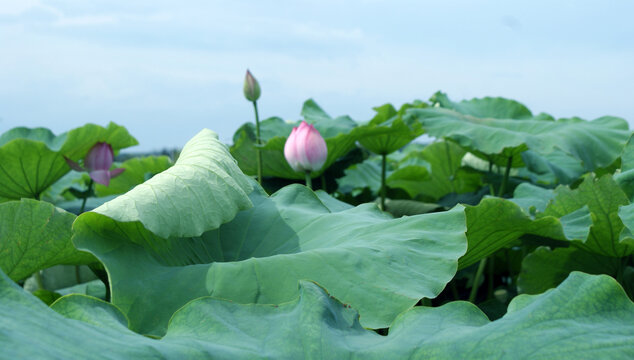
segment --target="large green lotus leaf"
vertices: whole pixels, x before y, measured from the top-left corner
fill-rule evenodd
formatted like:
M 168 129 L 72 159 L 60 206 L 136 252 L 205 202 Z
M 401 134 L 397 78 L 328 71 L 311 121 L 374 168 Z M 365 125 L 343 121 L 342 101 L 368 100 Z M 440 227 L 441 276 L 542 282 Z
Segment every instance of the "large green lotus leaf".
M 110 184 L 106 186 L 99 184 L 95 184 L 95 194 L 100 197 L 105 196 L 125 193 L 137 185 L 142 183 L 157 174 L 171 167 L 172 163 L 169 157 L 165 156 L 149 156 L 134 158 L 127 160 L 116 166 L 126 170 L 115 178 L 111 179 Z
M 417 358 L 450 359 L 530 358 L 559 359 L 599 358 L 621 359 L 634 356 L 631 344 L 634 340 L 634 305 L 615 281 L 607 276 L 594 276 L 575 272 L 557 288 L 541 295 L 521 295 L 512 301 L 506 316 L 491 323 L 472 303 L 453 302 L 437 308 L 417 307 L 399 316 L 385 337 L 360 326 L 356 312 L 334 299 L 316 284 L 302 281 L 298 298 L 281 305 L 238 304 L 213 298 L 202 298 L 191 302 L 174 314 L 165 337 L 157 340 L 133 333 L 118 323 L 120 319 L 115 308 L 108 309 L 99 300 L 74 296 L 68 297 L 65 304 L 73 309 L 62 316 L 10 282 L 0 272 L 0 344 L 3 358 L 93 358 L 97 354 L 111 359 L 150 358 L 180 359 L 185 358 L 249 359 L 260 358 L 285 359 L 317 358 L 322 359 L 394 359 Z M 97 315 L 89 314 L 92 310 L 100 310 Z
M 517 282 L 518 292 L 530 294 L 538 294 L 557 286 L 568 277 L 572 271 L 580 271 L 590 274 L 606 274 L 615 277 L 619 267 L 620 259 L 598 255 L 584 251 L 575 247 L 559 248 L 552 250 L 547 247 L 539 247 L 523 259 L 521 271 L 518 277 Z
M 332 118 L 311 99 L 304 103 L 301 114 L 309 124 L 313 124 L 325 140 L 328 150 L 328 155 L 325 164 L 321 170 L 313 173 L 313 177 L 318 176 L 338 159 L 346 154 L 355 147 L 356 136 L 353 131 L 357 125 L 349 116 L 340 116 L 336 118 Z M 305 175 L 292 170 L 285 159 L 283 151 L 286 140 L 294 126 L 299 126 L 299 122 L 288 123 L 277 117 L 273 117 L 260 122 L 261 137 L 263 144 L 261 148 L 263 163 L 262 168 L 263 176 L 269 176 L 290 179 L 304 179 Z M 252 175 L 257 174 L 256 139 L 255 123 L 246 123 L 235 132 L 233 139 L 234 143 L 230 150 L 233 157 L 237 160 L 240 167 L 245 174 Z
M 437 104 L 441 107 L 457 111 L 463 114 L 483 118 L 512 119 L 532 119 L 534 114 L 524 105 L 516 101 L 499 97 L 492 97 L 476 98 L 469 100 L 465 100 L 458 102 L 451 101 L 445 93 L 438 91 L 430 98 L 430 102 Z
M 468 251 L 460 260 L 459 268 L 464 268 L 492 254 L 498 250 L 511 244 L 524 235 L 533 235 L 558 240 L 581 240 L 587 237 L 592 221 L 590 214 L 587 207 L 582 207 L 574 211 L 556 216 L 544 216 L 536 219 L 515 203 L 506 199 L 490 197 L 484 199 L 476 206 L 465 206 L 465 211 L 467 218 L 467 225 Z
M 101 141 L 109 143 L 115 151 L 124 148 L 138 144 L 125 128 L 111 122 L 106 128 L 91 123 L 56 136 L 49 129 L 39 128 L 32 129 L 21 127 L 12 129 L 0 136 L 0 196 L 12 199 L 19 199 L 23 197 L 38 198 L 43 191 L 54 183 L 70 170 L 63 156 L 74 160 L 78 160 L 86 155 L 94 144 Z
M 583 207 L 587 207 L 592 215 L 592 224 L 588 238 L 575 240 L 575 245 L 587 251 L 606 256 L 623 257 L 634 253 L 634 237 L 623 232 L 625 228 L 619 212 L 619 207 L 630 204 L 626 195 L 610 175 L 605 175 L 597 179 L 593 175 L 588 175 L 576 190 L 561 186 L 555 190 L 556 196 L 543 213 L 544 216 L 563 216 Z
M 482 158 L 501 166 L 506 166 L 507 160 L 512 157 L 512 167 L 521 167 L 526 165 L 521 155 L 525 150 L 531 150 L 541 155 L 547 155 L 556 150 L 560 150 L 578 159 L 587 172 L 612 164 L 619 156 L 630 134 L 627 122 L 620 118 L 606 116 L 588 122 L 578 118 L 562 119 L 555 121 L 539 119 L 502 119 L 492 117 L 500 113 L 499 108 L 492 114 L 484 116 L 477 116 L 446 108 L 435 107 L 423 109 L 408 109 L 408 116 L 417 119 L 430 136 L 449 139 Z M 470 109 L 481 104 L 482 113 L 486 115 L 487 101 L 477 102 L 472 101 Z
M 10 201 L 0 204 L 0 268 L 14 280 L 21 280 L 40 270 L 59 264 L 87 264 L 97 260 L 88 253 L 78 251 L 71 242 L 71 227 L 76 216 L 56 207 L 49 203 L 28 199 L 23 199 L 19 201 Z
M 161 237 L 198 236 L 206 231 L 217 228 L 222 224 L 232 219 L 239 211 L 252 206 L 248 196 L 253 187 L 248 178 L 240 170 L 225 145 L 219 141 L 216 133 L 205 128 L 189 141 L 184 147 L 175 165 L 124 194 L 100 206 L 93 211 L 120 222 L 137 222 L 151 232 Z
M 410 118 L 404 118 L 405 110 L 412 108 L 425 108 L 427 104 L 419 101 L 412 104 L 404 104 L 398 112 L 391 104 L 385 104 L 379 107 L 373 108 L 377 113 L 374 118 L 364 125 L 357 127 L 354 131 L 360 144 L 369 150 L 376 154 L 389 154 L 403 147 L 422 134 L 423 130 L 418 122 Z
M 74 242 L 80 248 L 93 252 L 104 264 L 111 280 L 112 300 L 130 319 L 132 329 L 145 333 L 162 334 L 172 313 L 187 302 L 200 296 L 211 295 L 241 303 L 283 303 L 297 296 L 297 280 L 308 279 L 318 282 L 343 301 L 356 307 L 362 315 L 361 322 L 366 327 L 379 328 L 388 326 L 398 314 L 413 306 L 419 299 L 436 297 L 456 272 L 458 259 L 466 250 L 464 209 L 459 207 L 447 212 L 393 219 L 380 211 L 374 204 L 366 204 L 355 208 L 333 205 L 337 200 L 331 198 L 325 206 L 317 195 L 303 186 L 291 184 L 269 197 L 258 190 L 250 194 L 254 208 L 239 213 L 234 220 L 198 237 L 164 239 L 154 235 L 136 223 L 123 223 L 94 212 L 82 214 L 74 224 Z

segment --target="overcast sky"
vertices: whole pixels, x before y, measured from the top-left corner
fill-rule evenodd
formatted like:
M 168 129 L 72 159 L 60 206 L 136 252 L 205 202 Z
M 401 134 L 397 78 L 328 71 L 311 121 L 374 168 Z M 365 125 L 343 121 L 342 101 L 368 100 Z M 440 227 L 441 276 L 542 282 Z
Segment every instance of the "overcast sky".
M 59 133 L 89 122 L 105 125 L 112 120 L 127 127 L 140 142 L 139 151 L 181 146 L 204 126 L 216 131 L 227 144 L 241 123 L 252 121 L 252 108 L 241 93 L 245 70 L 249 67 L 261 84 L 262 95 L 258 103 L 262 118 L 277 116 L 297 121 L 303 101 L 312 97 L 332 116 L 347 114 L 361 123 L 372 118 L 372 107 L 390 102 L 397 106 L 417 98 L 425 100 L 439 89 L 455 100 L 487 96 L 504 96 L 525 103 L 535 114 L 544 111 L 559 117 L 580 116 L 589 120 L 604 115 L 619 116 L 634 122 L 634 1 L 328 1 L 159 1 L 155 0 L 105 1 L 0 0 L 0 133 L 16 126 L 45 126 Z

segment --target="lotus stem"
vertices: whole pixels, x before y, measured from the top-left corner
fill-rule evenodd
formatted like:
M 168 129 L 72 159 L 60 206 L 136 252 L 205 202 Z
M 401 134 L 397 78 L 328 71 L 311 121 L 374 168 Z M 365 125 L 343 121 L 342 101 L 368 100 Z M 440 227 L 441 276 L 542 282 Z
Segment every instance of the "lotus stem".
M 513 158 L 514 157 L 510 156 L 507 161 L 507 163 L 502 183 L 499 190 L 498 197 L 502 197 L 504 194 L 506 190 L 508 183 L 510 171 L 512 164 Z
M 382 154 L 382 160 L 381 177 L 380 198 L 380 208 L 381 210 L 385 211 L 386 188 L 386 170 L 387 154 Z
M 325 176 L 323 172 L 322 173 L 320 177 L 321 181 L 321 188 L 323 191 L 327 192 L 327 188 Z
M 256 101 L 253 101 L 254 110 L 256 123 L 256 147 L 257 169 L 257 178 L 260 185 L 262 184 L 262 156 L 260 147 L 261 143 L 260 127 L 258 110 Z
M 34 277 L 38 287 L 40 290 L 44 289 L 44 285 L 43 278 L 41 272 L 39 270 L 34 273 Z
M 487 258 L 483 258 L 480 262 L 477 269 L 473 282 L 473 283 L 469 297 L 469 302 L 475 303 L 475 301 L 477 294 L 481 277 L 484 270 L 486 264 Z
M 92 178 L 91 179 L 89 183 L 88 188 L 82 201 L 82 203 L 79 214 L 84 213 L 87 200 L 88 196 L 91 192 L 94 182 Z M 78 284 L 82 283 L 81 282 L 80 267 L 79 265 L 75 265 L 75 279 Z
M 306 171 L 305 173 L 305 177 L 306 185 L 308 188 L 312 190 L 312 181 L 310 173 L 310 171 Z
M 80 210 L 80 214 L 84 212 L 86 203 L 87 202 L 88 194 L 90 194 L 93 186 L 94 185 L 94 181 L 91 179 L 89 183 L 87 191 L 85 193 Z
M 488 262 L 488 278 L 487 299 L 489 299 L 493 296 L 494 292 L 494 276 L 495 266 L 494 261 L 495 263 L 495 258 L 493 255 Z
M 491 175 L 493 172 L 493 163 L 491 159 L 489 158 L 488 168 L 489 176 L 493 176 Z M 489 183 L 489 188 L 490 194 L 491 196 L 495 196 L 495 192 L 494 187 L 492 182 Z

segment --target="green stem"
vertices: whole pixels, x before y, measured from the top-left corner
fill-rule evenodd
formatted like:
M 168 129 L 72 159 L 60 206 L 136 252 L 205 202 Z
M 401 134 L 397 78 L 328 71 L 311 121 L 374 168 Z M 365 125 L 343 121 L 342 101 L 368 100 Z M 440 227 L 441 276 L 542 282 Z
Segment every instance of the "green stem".
M 480 262 L 477 269 L 473 282 L 473 284 L 469 297 L 469 302 L 475 303 L 475 299 L 477 295 L 477 292 L 479 287 L 480 279 L 484 270 L 486 264 L 487 258 L 483 258 Z
M 257 168 L 257 176 L 258 182 L 261 186 L 262 180 L 262 156 L 260 147 L 261 143 L 260 127 L 259 120 L 259 116 L 257 106 L 257 102 L 253 101 L 256 123 L 256 142 L 257 148 L 256 146 Z
M 44 284 L 42 276 L 41 271 L 36 271 L 34 274 L 34 275 L 37 285 L 40 290 L 44 289 Z
M 322 173 L 320 177 L 321 179 L 321 189 L 326 192 L 327 192 L 327 188 L 325 176 L 323 172 Z
M 494 272 L 495 268 L 494 265 L 495 257 L 493 256 L 492 255 L 488 263 L 488 278 L 487 299 L 493 298 L 492 297 L 494 293 Z
M 92 179 L 91 179 L 88 185 L 88 188 L 85 194 L 86 194 L 86 195 L 83 199 L 82 204 L 80 210 L 80 214 L 84 212 L 85 211 L 85 207 L 87 200 L 88 196 L 87 195 L 88 193 L 89 194 L 92 189 L 94 183 Z
M 502 197 L 503 196 L 507 186 L 511 167 L 513 158 L 514 157 L 510 156 L 507 161 L 507 165 L 505 171 L 501 186 L 499 190 L 498 197 Z
M 489 168 L 488 171 L 490 176 L 492 177 L 493 169 L 493 163 L 490 159 L 488 164 Z M 490 194 L 491 196 L 495 196 L 495 192 L 494 187 L 492 181 L 489 185 Z
M 312 181 L 310 173 L 310 171 L 306 171 L 305 176 L 306 185 L 308 188 L 312 190 Z
M 80 210 L 80 214 L 84 213 L 87 200 L 88 196 L 91 192 L 92 188 L 95 182 L 91 179 L 88 185 L 88 188 L 82 201 L 82 204 Z M 77 284 L 81 284 L 80 267 L 79 265 L 75 265 L 75 277 Z
M 381 210 L 385 211 L 386 188 L 386 160 L 387 156 L 386 154 L 382 154 L 382 160 L 381 177 L 380 198 L 380 206 Z

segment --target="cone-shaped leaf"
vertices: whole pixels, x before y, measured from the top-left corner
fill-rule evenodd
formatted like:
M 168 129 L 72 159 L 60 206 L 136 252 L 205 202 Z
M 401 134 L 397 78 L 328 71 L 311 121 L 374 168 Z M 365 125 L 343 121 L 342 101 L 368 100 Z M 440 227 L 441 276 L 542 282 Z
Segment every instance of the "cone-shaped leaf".
M 213 131 L 205 129 L 198 134 L 185 145 L 175 165 L 126 193 L 92 211 L 121 222 L 138 222 L 148 230 L 161 237 L 198 236 L 206 231 L 214 229 L 233 218 L 237 212 L 252 206 L 247 194 L 253 189 L 247 177 L 240 170 L 226 147 L 219 140 Z
M 369 150 L 376 154 L 389 154 L 403 147 L 422 134 L 423 130 L 418 122 L 410 117 L 403 117 L 406 110 L 412 108 L 424 108 L 428 104 L 418 101 L 411 104 L 404 104 L 398 112 L 391 104 L 385 104 L 379 107 L 373 108 L 377 113 L 373 119 L 368 123 L 359 127 L 354 131 L 360 144 Z

